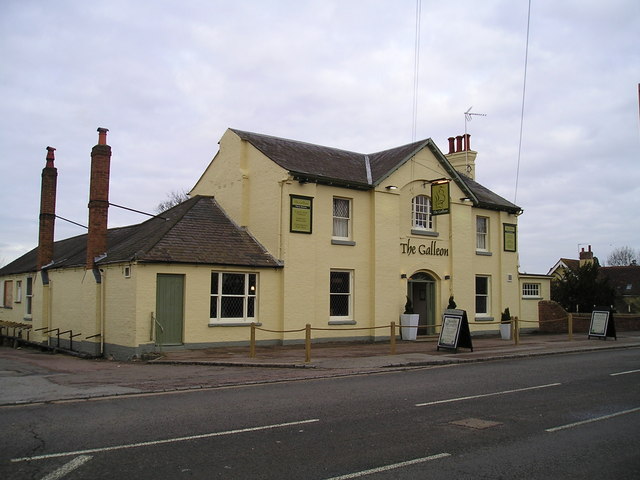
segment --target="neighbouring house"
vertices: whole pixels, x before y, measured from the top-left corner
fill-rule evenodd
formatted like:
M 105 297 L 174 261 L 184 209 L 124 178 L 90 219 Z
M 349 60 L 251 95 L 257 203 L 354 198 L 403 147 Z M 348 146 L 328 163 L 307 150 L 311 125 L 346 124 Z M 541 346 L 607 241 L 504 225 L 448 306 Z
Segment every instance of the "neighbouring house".
M 39 246 L 0 270 L 3 296 L 0 321 L 30 323 L 32 342 L 59 341 L 81 351 L 125 359 L 166 348 L 189 348 L 248 344 L 251 323 L 260 325 L 259 343 L 278 344 L 303 341 L 306 323 L 323 330 L 314 331 L 314 340 L 388 340 L 390 322 L 398 322 L 408 297 L 420 319 L 419 335 L 437 334 L 439 318 L 453 296 L 458 307 L 468 311 L 472 332 L 497 332 L 501 312 L 508 308 L 513 316 L 537 324 L 539 301 L 549 299 L 550 276 L 518 273 L 517 219 L 523 210 L 475 181 L 476 152 L 471 150 L 469 134 L 449 138 L 449 153 L 444 155 L 430 138 L 377 153 L 363 154 L 229 128 L 219 141 L 219 150 L 190 193 L 190 199 L 138 225 L 108 229 L 110 148 L 106 141 L 107 129 L 99 129 L 98 143 L 92 150 L 88 234 L 54 242 L 56 179 L 54 149 L 49 148 L 43 172 Z
M 599 277 L 606 278 L 609 284 L 615 290 L 615 302 L 613 306 L 614 310 L 619 313 L 640 313 L 640 267 L 636 264 L 625 266 L 600 266 L 598 270 Z M 554 278 L 561 278 L 566 270 L 576 270 L 586 264 L 591 263 L 597 260 L 589 244 L 587 251 L 583 247 L 579 253 L 579 259 L 572 259 L 562 258 L 549 270 L 548 274 Z

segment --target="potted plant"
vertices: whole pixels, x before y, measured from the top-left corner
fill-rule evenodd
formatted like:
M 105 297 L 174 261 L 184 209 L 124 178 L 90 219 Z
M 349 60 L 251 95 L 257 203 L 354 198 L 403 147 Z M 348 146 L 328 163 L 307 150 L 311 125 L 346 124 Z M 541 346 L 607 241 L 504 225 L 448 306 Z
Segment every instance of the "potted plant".
M 505 340 L 511 340 L 511 325 L 512 325 L 510 312 L 508 306 L 501 315 L 501 319 L 500 330 L 501 338 Z
M 400 315 L 401 327 L 401 338 L 404 340 L 416 340 L 417 336 L 417 328 L 419 321 L 419 314 L 414 313 L 413 306 L 410 298 L 407 295 L 407 301 L 405 305 L 404 313 Z

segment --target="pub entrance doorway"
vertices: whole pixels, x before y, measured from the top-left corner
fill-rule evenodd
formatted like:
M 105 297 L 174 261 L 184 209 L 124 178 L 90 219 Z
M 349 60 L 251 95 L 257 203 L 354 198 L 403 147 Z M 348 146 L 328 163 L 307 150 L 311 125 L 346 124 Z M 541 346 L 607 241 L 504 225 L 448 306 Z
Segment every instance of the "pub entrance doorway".
M 408 290 L 407 294 L 413 304 L 414 313 L 419 314 L 419 321 L 418 336 L 431 335 L 436 335 L 436 317 L 435 313 L 436 305 L 436 280 L 429 274 L 425 272 L 418 272 L 411 276 L 408 282 Z

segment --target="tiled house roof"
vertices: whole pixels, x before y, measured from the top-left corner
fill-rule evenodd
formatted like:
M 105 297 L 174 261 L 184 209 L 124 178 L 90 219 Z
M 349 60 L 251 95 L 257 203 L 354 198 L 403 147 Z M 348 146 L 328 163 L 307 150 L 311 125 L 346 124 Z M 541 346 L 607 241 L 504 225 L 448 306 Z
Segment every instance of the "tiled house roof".
M 516 213 L 522 211 L 519 207 L 503 198 L 466 176 L 457 172 L 430 138 L 380 152 L 365 154 L 348 151 L 287 139 L 238 130 L 230 129 L 238 136 L 252 145 L 277 164 L 288 171 L 296 178 L 301 180 L 339 185 L 348 188 L 367 190 L 374 188 L 422 149 L 427 148 L 431 151 L 454 182 L 461 188 L 477 207 Z
M 236 225 L 219 206 L 213 197 L 196 196 L 155 217 L 137 225 L 108 229 L 108 247 L 107 256 L 96 263 L 99 265 L 134 261 L 141 262 L 202 264 L 259 267 L 281 267 L 281 263 L 269 254 L 263 246 L 245 230 Z M 54 247 L 54 262 L 48 268 L 83 267 L 86 261 L 87 234 L 55 242 Z M 23 273 L 36 271 L 37 247 L 26 254 L 0 269 L 0 275 Z

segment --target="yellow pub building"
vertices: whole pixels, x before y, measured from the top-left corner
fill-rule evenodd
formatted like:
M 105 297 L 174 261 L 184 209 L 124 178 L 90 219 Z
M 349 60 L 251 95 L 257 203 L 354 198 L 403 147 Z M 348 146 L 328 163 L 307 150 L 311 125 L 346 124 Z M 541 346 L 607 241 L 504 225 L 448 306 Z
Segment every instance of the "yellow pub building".
M 218 152 L 190 192 L 190 199 L 138 225 L 107 229 L 110 147 L 106 141 L 106 129 L 99 129 L 99 142 L 93 149 L 88 234 L 54 242 L 56 172 L 52 147 L 43 171 L 39 245 L 35 249 L 0 269 L 2 296 L 0 322 L 30 325 L 30 341 L 52 344 L 95 355 L 127 359 L 168 348 L 195 348 L 248 344 L 252 322 L 259 326 L 258 342 L 271 345 L 304 341 L 304 325 L 314 326 L 313 341 L 389 340 L 391 322 L 398 322 L 408 303 L 419 318 L 418 336 L 438 334 L 440 320 L 452 297 L 459 309 L 467 310 L 472 334 L 497 332 L 503 310 L 527 322 L 523 328 L 536 328 L 539 300 L 549 300 L 549 276 L 518 273 L 518 217 L 523 210 L 475 181 L 476 157 L 468 135 L 448 138 L 448 154 L 444 154 L 430 138 L 376 153 L 365 154 L 228 128 L 220 140 Z

